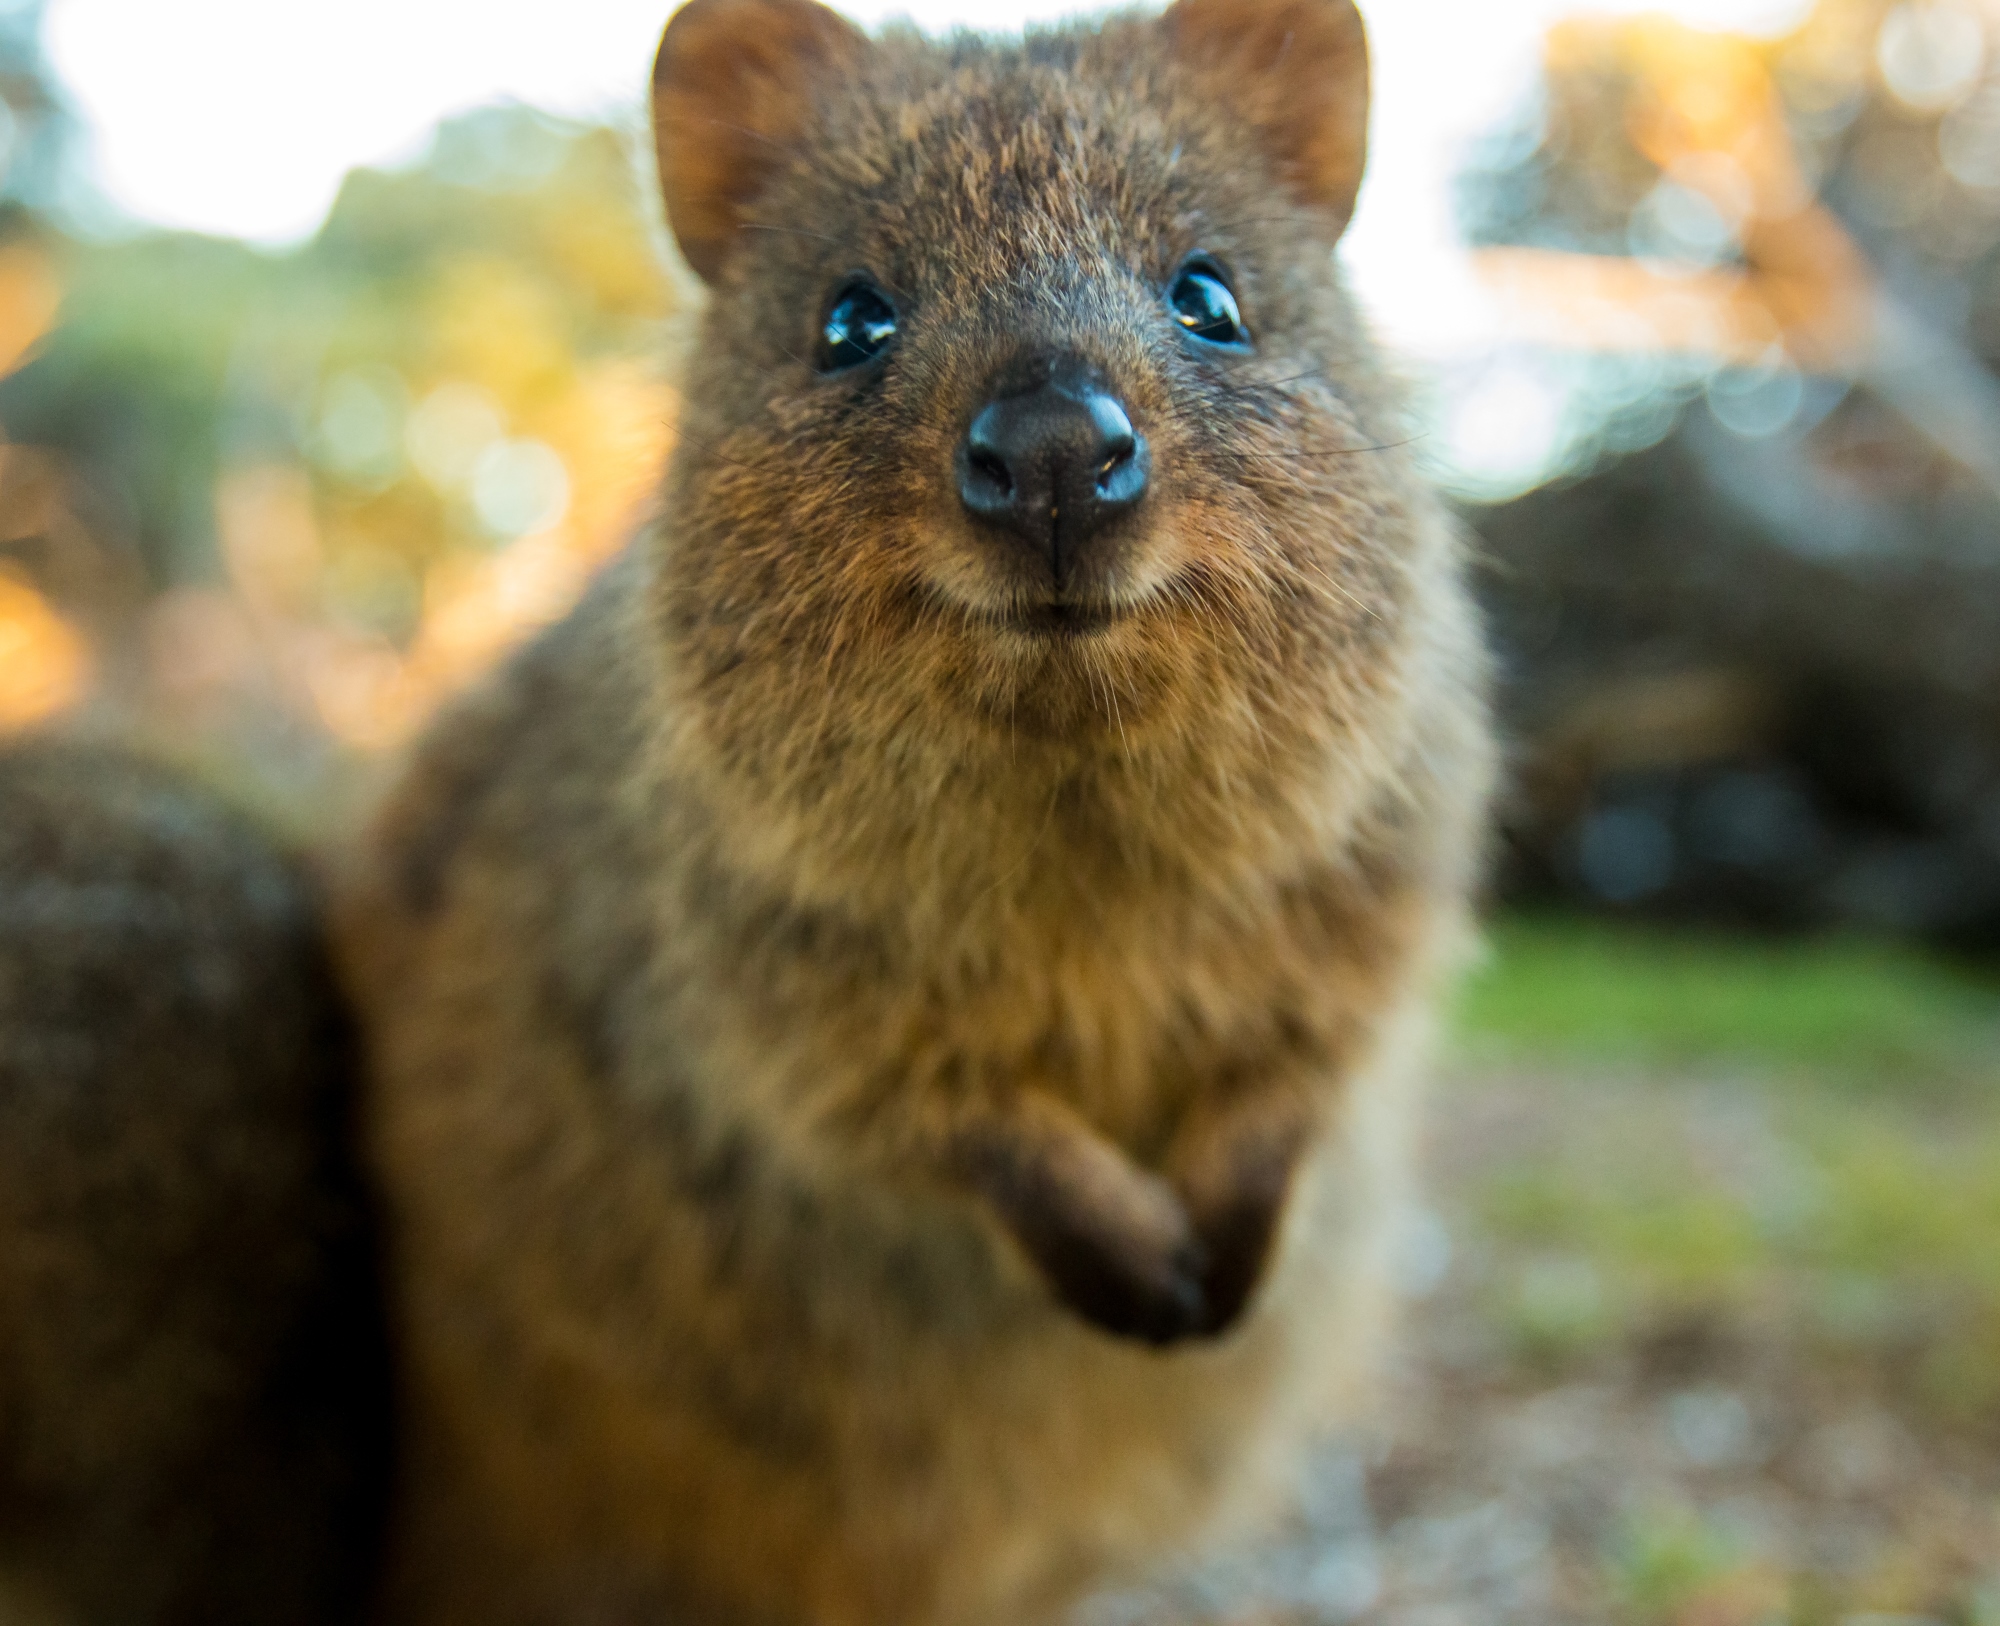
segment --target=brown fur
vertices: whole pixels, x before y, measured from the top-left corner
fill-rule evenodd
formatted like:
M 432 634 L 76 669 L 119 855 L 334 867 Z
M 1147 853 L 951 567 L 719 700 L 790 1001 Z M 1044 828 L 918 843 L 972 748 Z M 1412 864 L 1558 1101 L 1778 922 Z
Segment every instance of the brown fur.
M 346 1126 L 348 1044 L 309 891 L 255 830 L 167 771 L 94 749 L 40 743 L 0 753 L 0 1620 L 203 1626 L 351 1621 L 367 1587 L 386 1447 L 387 1365 L 368 1225 Z
M 436 728 L 379 821 L 345 911 L 344 954 L 372 1030 L 372 1139 L 389 1198 L 412 1427 L 391 1608 L 404 1623 L 690 1620 L 884 1626 L 1040 1621 L 1089 1584 L 1154 1564 L 1253 1510 L 1297 1438 L 1366 1365 L 1377 1321 L 1373 1260 L 1397 1194 L 1402 1083 L 1425 1002 L 1461 934 L 1487 772 L 1481 666 L 1452 533 L 1400 450 L 1400 410 L 1341 288 L 1331 254 L 1359 181 L 1365 58 L 1347 0 L 1187 0 L 1167 17 L 1030 35 L 1024 46 L 863 37 L 801 0 L 693 0 L 669 28 L 655 87 L 667 197 L 686 252 L 712 284 L 660 520 L 571 617 Z M 1052 348 L 1083 353 L 1112 380 L 1153 449 L 1153 488 L 1074 594 L 1057 597 L 967 520 L 951 480 L 953 447 L 995 377 Z M 810 351 L 831 291 L 864 268 L 896 297 L 903 329 L 883 363 L 821 377 Z M 1257 346 L 1247 355 L 1197 354 L 1161 302 L 1176 265 L 1197 248 L 1229 264 Z

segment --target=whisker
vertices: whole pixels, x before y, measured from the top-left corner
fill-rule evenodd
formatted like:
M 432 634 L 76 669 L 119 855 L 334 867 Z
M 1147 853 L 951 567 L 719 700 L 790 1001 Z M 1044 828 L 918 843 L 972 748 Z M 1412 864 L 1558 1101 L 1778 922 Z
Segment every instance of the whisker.
M 712 443 L 706 442 L 681 430 L 677 436 L 679 442 L 691 445 L 700 453 L 730 466 L 754 473 L 765 472 L 757 465 L 748 463 L 722 452 Z
M 705 125 L 743 135 L 760 142 L 778 152 L 787 154 L 790 150 L 788 144 L 767 133 L 720 118 L 709 117 L 700 121 Z
M 1407 446 L 1427 438 L 1426 434 L 1418 434 L 1400 440 L 1355 447 L 1329 449 L 1316 452 L 1280 453 L 1232 452 L 1227 455 L 1239 461 L 1279 463 L 1312 462 L 1384 452 Z
M 1300 382 L 1327 377 L 1330 371 L 1325 367 L 1317 367 L 1309 370 L 1273 380 L 1251 380 L 1239 383 L 1226 376 L 1216 381 L 1216 387 L 1228 393 L 1248 393 L 1261 390 L 1269 390 Z M 1239 369 L 1246 364 L 1239 361 L 1232 370 Z
M 1202 223 L 1206 229 L 1226 232 L 1249 226 L 1304 223 L 1326 227 L 1329 218 L 1310 211 L 1289 211 L 1280 213 L 1250 217 L 1237 217 L 1220 220 L 1207 220 Z
M 809 229 L 762 221 L 743 220 L 738 222 L 739 229 L 759 231 L 801 237 L 838 245 L 845 240 L 831 234 L 813 231 Z

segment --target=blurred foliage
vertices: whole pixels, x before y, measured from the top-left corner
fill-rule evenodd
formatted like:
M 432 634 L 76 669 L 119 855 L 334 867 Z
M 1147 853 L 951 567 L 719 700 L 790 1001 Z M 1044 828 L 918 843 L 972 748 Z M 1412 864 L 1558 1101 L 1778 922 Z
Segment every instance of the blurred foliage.
M 0 208 L 44 210 L 61 205 L 74 184 L 75 127 L 41 49 L 40 36 L 45 0 L 13 0 L 0 7 Z
M 2000 355 L 2000 58 L 1979 8 L 1943 0 L 1822 0 L 1799 30 L 1767 42 L 1683 29 L 1659 19 L 1567 22 L 1552 33 L 1542 91 L 1477 151 L 1459 180 L 1460 217 L 1469 240 L 1628 255 L 1682 277 L 1704 266 L 1753 264 L 1760 218 L 1823 200 L 1899 288 L 1991 356 Z M 1765 99 L 1773 100 L 1789 152 L 1777 159 L 1758 123 Z M 1789 196 L 1759 196 L 1781 186 Z
M 1492 505 L 1472 512 L 1492 565 L 1485 585 L 1521 771 L 1507 815 L 1505 885 L 1515 898 L 1759 927 L 1866 929 L 2000 951 L 2000 14 L 1967 0 L 1821 0 L 1797 30 L 1771 41 L 1693 29 L 1661 17 L 1571 18 L 1549 31 L 1540 92 L 1475 154 L 1460 183 L 1460 212 L 1482 277 L 1516 322 L 1515 340 L 1468 371 L 1449 418 L 1458 434 L 1496 453 Z
M 648 236 L 625 141 L 614 131 L 561 125 L 525 108 L 493 108 L 444 127 L 426 163 L 400 175 L 359 170 L 348 180 L 319 236 L 295 253 L 272 257 L 233 242 L 174 234 L 64 248 L 64 320 L 42 353 L 0 387 L 0 418 L 12 439 L 72 452 L 98 487 L 113 486 L 143 529 L 147 565 L 156 586 L 202 579 L 220 571 L 210 493 L 225 464 L 298 457 L 309 466 L 334 553 L 365 538 L 415 568 L 462 547 L 490 548 L 505 532 L 483 522 L 447 467 L 426 479 L 405 445 L 409 416 L 446 384 L 479 392 L 500 433 L 575 439 L 603 364 L 658 354 L 658 324 L 671 305 L 659 256 Z
M 37 233 L 65 291 L 60 322 L 27 362 L 0 383 L 0 434 L 60 470 L 51 519 L 0 541 L 21 572 L 110 653 L 92 700 L 191 751 L 220 758 L 309 809 L 343 747 L 374 748 L 404 736 L 443 695 L 529 626 L 558 614 L 633 522 L 668 441 L 674 399 L 661 379 L 665 324 L 677 305 L 625 135 L 512 106 L 483 109 L 441 127 L 425 160 L 402 173 L 355 172 L 313 241 L 286 255 L 179 233 L 96 243 Z
M 90 501 L 106 506 L 156 588 L 213 575 L 217 568 L 210 494 L 220 466 L 221 411 L 228 365 L 243 312 L 267 294 L 271 266 L 241 244 L 188 237 L 167 237 L 114 246 L 50 245 L 65 285 L 62 324 L 38 354 L 0 384 L 0 424 L 9 440 L 64 452 L 88 486 Z

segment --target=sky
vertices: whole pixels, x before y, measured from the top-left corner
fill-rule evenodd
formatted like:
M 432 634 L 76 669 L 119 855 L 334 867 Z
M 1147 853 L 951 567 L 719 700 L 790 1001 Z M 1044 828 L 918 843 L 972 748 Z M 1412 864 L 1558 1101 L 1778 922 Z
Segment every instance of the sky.
M 631 117 L 639 103 L 669 0 L 343 0 L 337 7 L 296 0 L 49 0 L 44 36 L 55 67 L 84 118 L 90 174 L 113 204 L 140 221 L 285 245 L 313 233 L 348 168 L 413 161 L 439 118 L 505 97 L 572 114 Z M 1500 123 L 1532 91 L 1540 39 L 1551 21 L 1576 12 L 1666 11 L 1693 25 L 1778 34 L 1804 18 L 1808 0 L 1362 0 L 1375 67 L 1370 171 L 1343 252 L 1358 292 L 1388 342 L 1419 357 L 1462 357 L 1493 341 L 1494 318 L 1453 226 L 1451 182 L 1470 141 Z M 850 0 L 840 8 L 867 26 L 897 15 L 933 31 L 964 25 L 995 32 L 1077 11 L 1075 0 Z M 1534 412 L 1522 418 L 1521 378 L 1490 423 L 1515 435 L 1532 431 Z

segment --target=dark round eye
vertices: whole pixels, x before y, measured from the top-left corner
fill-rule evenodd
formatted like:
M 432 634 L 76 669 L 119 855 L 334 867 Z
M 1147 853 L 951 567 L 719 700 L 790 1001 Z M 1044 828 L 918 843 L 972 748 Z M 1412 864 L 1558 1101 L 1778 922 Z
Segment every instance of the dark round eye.
M 1168 300 L 1177 321 L 1193 337 L 1215 345 L 1246 346 L 1250 343 L 1235 297 L 1217 266 L 1206 260 L 1197 260 L 1183 267 L 1169 289 Z
M 871 360 L 889 344 L 897 332 L 897 314 L 885 295 L 870 282 L 857 281 L 846 286 L 833 303 L 824 323 L 818 364 L 823 372 L 839 371 Z

